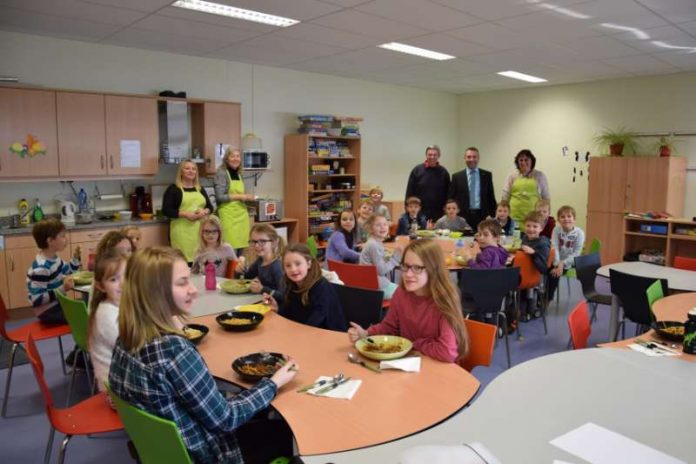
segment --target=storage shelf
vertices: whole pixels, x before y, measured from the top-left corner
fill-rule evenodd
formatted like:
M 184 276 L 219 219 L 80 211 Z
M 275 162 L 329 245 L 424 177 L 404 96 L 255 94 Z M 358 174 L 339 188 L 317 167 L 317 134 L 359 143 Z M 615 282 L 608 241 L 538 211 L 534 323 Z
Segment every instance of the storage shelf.
M 310 177 L 354 177 L 357 175 L 355 174 L 349 174 L 345 173 L 347 174 L 309 174 Z
M 353 192 L 356 190 L 354 189 L 325 189 L 321 190 L 313 190 L 309 191 L 310 195 L 312 193 L 332 193 L 349 192 Z
M 346 140 L 360 140 L 361 138 L 362 137 L 344 136 L 340 136 L 322 135 L 318 135 L 304 134 L 311 138 L 327 139 Z
M 311 159 L 335 160 L 352 160 L 357 158 L 354 156 L 325 156 L 309 155 L 308 158 Z
M 627 231 L 626 230 L 625 235 L 635 236 L 650 237 L 655 237 L 667 239 L 667 235 L 665 234 L 648 233 L 642 232 L 635 232 Z
M 679 234 L 671 234 L 670 237 L 671 240 L 677 240 L 692 241 L 696 241 L 696 236 L 691 235 Z

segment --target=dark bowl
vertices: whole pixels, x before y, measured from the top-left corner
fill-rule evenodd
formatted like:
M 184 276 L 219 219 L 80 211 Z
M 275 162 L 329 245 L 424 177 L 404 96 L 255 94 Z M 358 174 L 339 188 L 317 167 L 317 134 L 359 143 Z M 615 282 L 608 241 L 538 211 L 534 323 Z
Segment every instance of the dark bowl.
M 684 326 L 684 322 L 672 321 L 654 321 L 651 326 L 660 336 L 670 340 L 679 342 L 683 341 L 684 336 L 683 334 Z M 682 328 L 681 334 L 677 334 L 669 331 L 666 329 L 673 328 L 678 328 L 678 326 Z
M 208 334 L 209 330 L 207 326 L 199 324 L 188 324 L 184 327 L 194 329 L 199 331 L 203 333 L 202 334 L 196 337 L 191 338 L 187 336 L 187 339 L 196 345 Z
M 228 311 L 217 316 L 216 320 L 224 330 L 238 332 L 243 332 L 252 330 L 258 326 L 263 321 L 264 317 L 262 314 L 254 312 L 238 311 Z M 242 319 L 251 320 L 251 323 L 239 325 L 226 324 L 224 321 L 228 321 L 233 319 Z
M 249 381 L 257 381 L 263 378 L 272 376 L 281 366 L 285 359 L 282 354 L 273 352 L 260 352 L 246 355 L 235 359 L 232 364 L 232 369 L 243 379 Z M 252 367 L 260 370 L 263 372 L 255 373 L 251 373 L 246 370 Z

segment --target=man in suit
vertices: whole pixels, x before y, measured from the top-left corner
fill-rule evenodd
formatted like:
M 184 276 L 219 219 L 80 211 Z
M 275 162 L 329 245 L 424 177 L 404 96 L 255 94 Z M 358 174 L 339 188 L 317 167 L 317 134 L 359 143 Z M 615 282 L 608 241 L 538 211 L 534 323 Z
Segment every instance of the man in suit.
M 488 216 L 495 217 L 496 203 L 491 172 L 477 168 L 480 157 L 477 147 L 469 147 L 466 151 L 464 156 L 467 168 L 453 174 L 449 188 L 448 197 L 456 200 L 463 216 L 475 231 L 479 223 Z

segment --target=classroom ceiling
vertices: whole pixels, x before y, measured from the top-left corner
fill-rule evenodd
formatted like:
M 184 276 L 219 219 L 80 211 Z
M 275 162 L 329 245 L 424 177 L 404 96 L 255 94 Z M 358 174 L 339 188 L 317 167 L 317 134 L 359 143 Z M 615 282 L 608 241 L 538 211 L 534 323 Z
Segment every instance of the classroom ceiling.
M 172 0 L 0 0 L 0 29 L 91 42 L 237 61 L 458 93 L 578 82 L 614 78 L 696 71 L 696 0 L 284 0 L 216 0 L 217 2 L 300 20 L 298 24 L 285 29 L 171 7 Z M 439 62 L 377 48 L 379 44 L 395 41 L 452 55 L 457 59 Z M 498 71 L 514 70 L 547 79 L 548 83 L 530 84 L 496 75 Z

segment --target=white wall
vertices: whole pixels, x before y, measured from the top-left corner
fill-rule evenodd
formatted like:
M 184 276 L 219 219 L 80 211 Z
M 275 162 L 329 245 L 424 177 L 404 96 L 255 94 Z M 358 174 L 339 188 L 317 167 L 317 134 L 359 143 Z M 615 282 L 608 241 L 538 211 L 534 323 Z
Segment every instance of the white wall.
M 673 75 L 604 81 L 571 85 L 553 86 L 461 95 L 459 99 L 459 148 L 475 145 L 481 150 L 481 167 L 493 171 L 497 198 L 499 198 L 505 178 L 514 169 L 513 158 L 521 148 L 530 148 L 537 158 L 537 167 L 549 177 L 553 211 L 563 204 L 573 205 L 577 209 L 579 224 L 585 225 L 587 193 L 587 163 L 575 163 L 573 152 L 599 154 L 591 139 L 605 127 L 615 128 L 625 126 L 637 132 L 672 131 L 696 132 L 696 72 Z M 696 172 L 687 172 L 687 189 L 684 215 L 688 217 L 696 216 Z M 689 166 L 696 170 L 696 137 L 682 137 L 678 154 L 689 157 Z M 642 153 L 657 153 L 649 147 L 657 139 L 639 139 L 643 147 Z M 584 177 L 576 176 L 576 182 L 572 183 L 573 167 L 583 170 Z M 561 150 L 563 146 L 569 147 L 569 155 L 564 157 Z M 458 162 L 461 169 L 464 162 L 459 156 Z
M 424 159 L 424 148 L 437 142 L 443 150 L 442 163 L 453 167 L 457 154 L 457 98 L 451 94 L 261 66 L 254 66 L 254 132 L 263 139 L 264 147 L 273 156 L 273 172 L 264 174 L 256 193 L 278 197 L 283 195 L 283 135 L 297 130 L 296 114 L 313 113 L 360 116 L 365 119 L 362 124 L 363 184 L 382 185 L 386 198 L 403 198 L 408 173 L 414 165 Z M 187 92 L 189 97 L 242 102 L 242 134 L 252 130 L 252 66 L 242 63 L 57 39 L 16 33 L 0 32 L 0 74 L 19 77 L 22 84 L 69 89 L 151 94 L 167 89 Z M 51 200 L 64 194 L 58 182 L 31 183 L 23 185 L 3 181 L 0 185 L 0 215 L 15 213 L 18 198 L 40 198 L 50 212 L 53 205 Z M 175 170 L 164 166 L 153 183 L 168 183 L 173 179 Z M 120 189 L 118 182 L 99 182 L 102 189 L 111 192 Z M 85 186 L 92 191 L 94 182 L 75 182 L 76 187 Z M 127 181 L 127 191 L 131 191 L 131 186 L 148 182 Z

